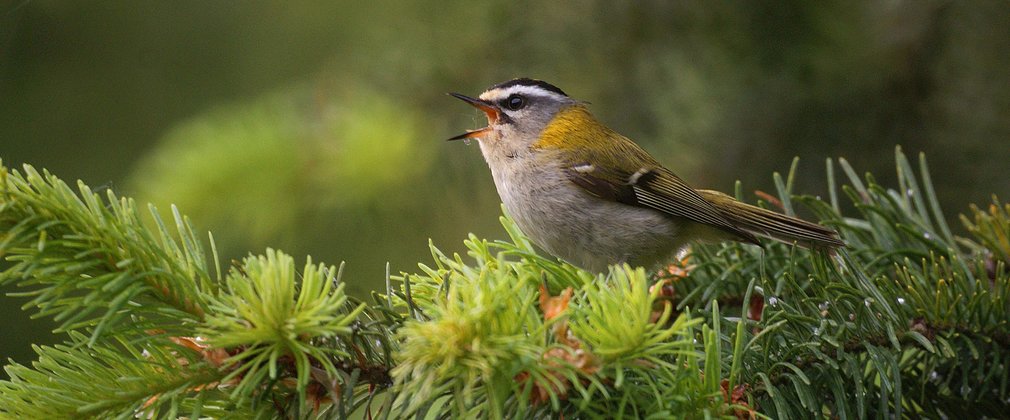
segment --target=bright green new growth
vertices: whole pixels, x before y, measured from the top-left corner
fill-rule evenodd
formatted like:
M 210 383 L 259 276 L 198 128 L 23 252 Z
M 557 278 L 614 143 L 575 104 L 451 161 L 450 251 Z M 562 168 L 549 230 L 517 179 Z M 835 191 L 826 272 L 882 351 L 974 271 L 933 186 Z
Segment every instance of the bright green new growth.
M 446 256 L 432 246 L 436 267 L 420 266 L 425 274 L 399 277 L 405 284 L 394 305 L 412 315 L 398 330 L 401 345 L 397 365 L 392 372 L 400 387 L 396 403 L 407 413 L 449 412 L 455 416 L 509 418 L 547 416 L 565 406 L 586 413 L 622 412 L 635 415 L 684 413 L 690 411 L 719 413 L 723 406 L 717 397 L 719 387 L 703 388 L 698 370 L 678 367 L 698 364 L 692 329 L 702 320 L 673 315 L 669 304 L 652 320 L 657 292 L 649 290 L 649 277 L 642 268 L 616 267 L 607 275 L 594 276 L 563 263 L 537 256 L 520 236 L 513 243 L 492 243 L 472 237 L 465 242 L 474 263 L 466 264 L 460 255 Z M 548 277 L 545 273 L 554 273 L 555 289 L 571 287 L 576 290 L 565 313 L 547 320 L 538 303 L 540 287 Z M 653 386 L 624 386 L 624 382 L 651 381 Z M 572 335 L 555 333 L 557 326 L 568 324 Z M 506 229 L 516 235 L 512 222 L 503 218 Z M 520 263 L 506 257 L 511 255 L 525 256 Z
M 239 365 L 224 378 L 224 383 L 241 377 L 241 381 L 233 392 L 234 396 L 253 395 L 262 382 L 279 379 L 280 359 L 286 357 L 292 358 L 295 367 L 299 396 L 303 396 L 314 367 L 324 372 L 329 377 L 336 377 L 337 371 L 332 361 L 339 357 L 348 357 L 347 353 L 337 348 L 314 346 L 313 342 L 351 333 L 349 326 L 366 306 L 362 304 L 346 312 L 347 297 L 343 293 L 344 283 L 335 286 L 340 279 L 336 268 L 314 265 L 309 261 L 300 275 L 296 272 L 293 258 L 268 248 L 266 256 L 248 257 L 239 268 L 233 269 L 226 280 L 227 293 L 210 299 L 211 313 L 199 335 L 207 338 L 207 345 L 217 348 L 243 349 L 224 362 Z
M 955 237 L 937 204 L 924 158 L 916 170 L 898 149 L 898 189 L 883 188 L 869 175 L 860 178 L 845 160 L 839 162 L 848 184 L 837 188 L 834 162 L 828 160 L 828 201 L 791 194 L 796 164 L 785 177 L 774 174 L 784 212 L 807 211 L 838 231 L 849 246 L 835 254 L 815 253 L 773 242 L 764 249 L 735 243 L 693 247 L 688 276 L 651 275 L 640 268 L 618 266 L 598 276 L 539 254 L 507 218 L 501 219 L 511 241 L 494 243 L 471 236 L 466 242 L 467 256 L 445 254 L 432 245 L 433 265 L 420 265 L 420 273 L 387 276 L 388 290 L 367 304 L 345 295 L 339 268 L 307 262 L 300 271 L 291 257 L 271 249 L 221 270 L 213 250 L 209 257 L 185 218 L 174 209 L 170 230 L 155 211 L 149 228 L 133 201 L 107 193 L 103 198 L 80 183 L 76 191 L 46 172 L 0 170 L 0 282 L 22 287 L 37 315 L 56 318 L 64 344 L 35 348 L 39 358 L 30 367 L 11 362 L 5 368 L 11 380 L 0 382 L 0 416 L 21 418 L 256 417 L 332 418 L 557 417 L 682 417 L 767 416 L 772 418 L 998 416 L 1010 408 L 1010 271 L 1010 207 L 996 200 L 984 210 L 974 207 L 962 219 L 970 237 Z M 843 216 L 839 191 L 848 197 L 856 211 Z
M 455 271 L 450 269 L 426 270 L 435 275 L 409 277 L 412 293 L 409 312 L 414 314 L 414 319 L 407 320 L 400 329 L 401 344 L 399 362 L 393 373 L 401 383 L 409 380 L 416 391 L 399 395 L 398 403 L 406 403 L 410 412 L 436 397 L 453 395 L 461 408 L 472 405 L 475 400 L 494 401 L 491 407 L 501 407 L 515 375 L 537 365 L 544 346 L 545 325 L 536 308 L 536 289 L 527 285 L 515 271 L 495 260 L 483 260 L 480 270 Z
M 688 325 L 683 317 L 678 317 L 671 327 L 665 327 L 672 314 L 672 307 L 664 306 L 658 318 L 653 322 L 653 304 L 659 289 L 649 292 L 648 277 L 643 269 L 639 268 L 633 270 L 628 267 L 612 271 L 611 276 L 583 287 L 585 305 L 578 305 L 572 316 L 571 329 L 576 336 L 583 337 L 594 353 L 605 362 L 616 363 L 618 372 L 622 363 L 646 361 L 659 364 L 664 363 L 662 356 L 677 353 L 671 338 L 696 322 Z

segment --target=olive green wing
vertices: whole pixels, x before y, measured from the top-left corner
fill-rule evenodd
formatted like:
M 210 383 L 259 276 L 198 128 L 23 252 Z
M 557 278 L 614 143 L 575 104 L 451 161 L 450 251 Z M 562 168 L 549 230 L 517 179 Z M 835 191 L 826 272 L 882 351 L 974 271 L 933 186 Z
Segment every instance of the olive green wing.
M 715 206 L 673 173 L 660 165 L 643 150 L 629 140 L 621 138 L 613 149 L 619 153 L 588 153 L 588 159 L 573 162 L 565 166 L 566 175 L 571 182 L 599 198 L 635 206 L 653 209 L 671 215 L 714 227 L 738 236 L 742 240 L 757 244 L 756 237 L 731 223 Z

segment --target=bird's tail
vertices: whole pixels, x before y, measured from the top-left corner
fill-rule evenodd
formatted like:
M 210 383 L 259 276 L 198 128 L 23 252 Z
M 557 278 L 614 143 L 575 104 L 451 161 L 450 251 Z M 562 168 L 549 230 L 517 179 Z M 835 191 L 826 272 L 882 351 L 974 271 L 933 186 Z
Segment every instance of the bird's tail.
M 838 238 L 837 232 L 830 228 L 824 226 L 741 202 L 723 193 L 709 190 L 698 190 L 699 194 L 714 205 L 730 222 L 741 229 L 753 234 L 766 237 L 790 244 L 795 244 L 808 248 L 833 248 L 844 247 L 845 243 Z

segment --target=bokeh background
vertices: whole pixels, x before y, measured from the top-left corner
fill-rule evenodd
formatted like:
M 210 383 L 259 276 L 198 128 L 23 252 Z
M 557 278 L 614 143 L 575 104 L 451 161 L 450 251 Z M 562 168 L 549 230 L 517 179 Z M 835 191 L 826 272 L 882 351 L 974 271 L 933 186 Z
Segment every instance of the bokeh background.
M 8 167 L 26 163 L 157 205 L 165 216 L 173 202 L 203 230 L 212 230 L 225 262 L 272 247 L 331 263 L 347 262 L 345 281 L 359 297 L 381 287 L 386 261 L 397 271 L 413 271 L 418 261 L 429 261 L 428 238 L 447 251 L 458 251 L 467 233 L 500 239 L 498 198 L 477 147 L 442 140 L 486 123 L 477 111 L 444 95 L 450 90 L 475 95 L 492 84 L 521 75 L 545 79 L 587 102 L 602 121 L 635 140 L 694 185 L 731 191 L 735 180 L 743 180 L 746 191 L 771 190 L 771 172 L 786 171 L 793 156 L 801 156 L 799 192 L 825 193 L 824 158 L 841 156 L 887 183 L 894 179 L 894 146 L 929 155 L 937 191 L 952 219 L 970 203 L 987 203 L 992 192 L 1010 200 L 1010 3 L 1003 1 L 861 1 L 647 2 L 387 1 L 186 1 L 98 2 L 0 0 L 0 157 Z M 0 306 L 0 357 L 30 361 L 29 343 L 52 342 L 46 320 L 29 321 L 18 307 L 24 301 L 7 297 Z

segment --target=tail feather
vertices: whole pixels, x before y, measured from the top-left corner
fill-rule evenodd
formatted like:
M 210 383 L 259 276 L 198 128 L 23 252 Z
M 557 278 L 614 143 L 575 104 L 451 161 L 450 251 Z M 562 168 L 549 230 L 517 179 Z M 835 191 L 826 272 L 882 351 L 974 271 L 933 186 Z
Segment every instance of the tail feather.
M 741 229 L 753 234 L 766 237 L 790 244 L 794 243 L 807 248 L 833 248 L 844 247 L 845 243 L 838 238 L 837 232 L 830 228 L 790 216 L 740 202 L 725 194 L 716 191 L 704 190 L 698 190 L 702 197 L 714 204 L 717 209 L 733 224 Z

